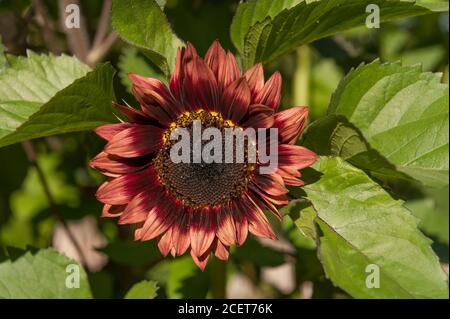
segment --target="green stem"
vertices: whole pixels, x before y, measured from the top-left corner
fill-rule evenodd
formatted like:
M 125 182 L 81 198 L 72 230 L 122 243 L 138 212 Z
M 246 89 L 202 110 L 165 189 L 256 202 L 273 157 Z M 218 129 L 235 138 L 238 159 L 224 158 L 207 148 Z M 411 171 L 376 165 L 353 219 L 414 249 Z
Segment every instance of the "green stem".
M 298 106 L 305 106 L 309 105 L 309 101 L 311 61 L 311 50 L 308 45 L 304 45 L 297 49 L 297 66 L 294 74 L 293 81 L 293 105 Z

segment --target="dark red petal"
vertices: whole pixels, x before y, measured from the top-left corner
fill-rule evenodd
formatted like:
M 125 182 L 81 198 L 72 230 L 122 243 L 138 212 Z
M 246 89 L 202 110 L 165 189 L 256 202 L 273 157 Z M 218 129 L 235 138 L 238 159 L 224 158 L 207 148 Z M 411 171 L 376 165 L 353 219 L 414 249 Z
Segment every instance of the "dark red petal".
M 109 218 L 113 217 L 117 217 L 121 215 L 125 209 L 126 207 L 126 205 L 113 205 L 105 204 L 102 210 L 102 217 L 109 217 Z
M 221 208 L 218 212 L 217 217 L 217 237 L 226 245 L 230 246 L 236 243 L 236 230 L 234 221 L 232 213 L 229 208 L 230 207 L 226 206 Z
M 317 159 L 317 155 L 315 153 L 304 147 L 296 145 L 282 144 L 278 148 L 278 163 L 280 167 L 286 166 L 297 170 L 305 168 L 310 166 L 314 164 Z
M 236 242 L 238 246 L 242 245 L 245 241 L 247 237 L 248 233 L 248 223 L 247 218 L 245 214 L 245 209 L 239 203 L 240 200 L 237 200 L 233 203 L 232 208 L 232 214 L 236 231 Z
M 152 108 L 159 106 L 167 112 L 167 114 L 171 115 L 175 118 L 182 113 L 182 108 L 172 95 L 169 90 L 163 82 L 157 79 L 142 76 L 132 73 L 128 75 L 133 84 L 133 92 L 138 100 L 141 104 L 142 108 L 145 113 L 152 111 Z
M 169 83 L 169 87 L 173 95 L 177 98 L 178 98 L 178 101 L 181 101 L 182 88 L 181 90 L 182 82 L 183 66 L 182 62 L 185 54 L 185 48 L 178 48 L 175 67 L 174 71 L 170 79 Z
M 222 98 L 222 113 L 226 118 L 230 119 L 235 123 L 237 123 L 247 114 L 251 98 L 250 90 L 246 82 L 245 78 L 240 78 L 227 87 L 224 92 Z
M 300 177 L 300 175 L 298 171 L 294 170 L 291 171 L 298 173 L 297 174 L 293 173 L 292 174 L 290 170 L 287 170 L 288 167 L 283 167 L 277 169 L 276 173 L 282 177 L 285 184 L 285 185 L 294 186 L 303 186 L 304 182 L 296 177 Z
M 264 214 L 261 207 L 256 203 L 254 201 L 249 195 L 248 198 L 249 202 L 242 201 L 242 203 L 247 206 L 245 213 L 248 220 L 249 226 L 249 231 L 255 235 L 258 236 L 270 239 L 275 239 L 277 238 L 267 218 Z
M 208 248 L 208 249 L 205 253 L 200 256 L 198 256 L 194 253 L 192 249 L 191 249 L 190 253 L 193 260 L 198 267 L 199 267 L 203 272 L 205 268 L 209 259 L 211 251 L 211 248 Z
M 188 104 L 191 110 L 205 109 L 211 111 L 217 111 L 219 104 L 219 92 L 216 79 L 210 68 L 207 65 L 201 58 L 197 57 L 186 64 L 185 77 L 183 82 L 184 98 L 184 102 Z
M 159 204 L 152 209 L 149 213 L 146 219 L 142 228 L 136 230 L 135 234 L 135 238 L 144 241 L 153 239 L 157 237 L 166 231 L 174 222 L 179 215 L 180 211 L 180 207 L 170 198 L 166 198 L 161 200 Z
M 238 79 L 242 76 L 242 75 L 237 62 L 233 54 L 229 52 L 228 51 L 225 59 L 225 63 L 221 64 L 219 68 L 218 75 L 218 85 L 221 89 L 225 88 Z
M 225 51 L 220 44 L 218 40 L 215 40 L 208 50 L 205 56 L 205 61 L 212 71 L 216 77 L 218 81 L 220 67 L 221 68 L 226 62 L 226 55 Z
M 115 124 L 109 124 L 98 127 L 95 129 L 95 133 L 104 139 L 108 141 L 112 139 L 115 135 L 128 128 L 133 124 L 127 123 L 117 123 Z
M 179 49 L 177 54 L 177 58 L 175 70 L 171 78 L 169 86 L 172 93 L 176 98 L 180 102 L 184 103 L 184 90 L 183 85 L 184 82 L 186 65 L 195 58 L 199 57 L 196 50 L 192 44 L 188 42 L 185 48 Z
M 119 220 L 118 224 L 135 224 L 146 220 L 149 213 L 153 207 L 157 205 L 161 202 L 163 193 L 163 189 L 156 186 L 152 188 L 144 191 L 135 196 L 129 203 L 126 208 Z
M 147 115 L 140 111 L 131 107 L 121 105 L 115 102 L 113 102 L 113 106 L 119 111 L 127 118 L 128 122 L 140 124 L 147 124 L 151 123 L 151 120 Z
M 255 98 L 254 104 L 262 104 L 271 107 L 272 109 L 276 109 L 280 103 L 281 97 L 281 85 L 282 81 L 280 72 L 275 72 L 264 85 L 263 89 L 259 91 Z
M 216 211 L 212 209 L 207 208 L 194 211 L 191 216 L 190 229 L 190 235 L 191 247 L 192 251 L 196 256 L 200 256 L 204 254 L 211 245 L 215 236 L 216 230 Z
M 163 256 L 167 256 L 171 250 L 173 245 L 172 240 L 173 230 L 173 226 L 172 226 L 162 235 L 158 242 L 158 247 L 161 252 Z
M 246 78 L 250 88 L 252 95 L 252 100 L 253 102 L 257 95 L 263 88 L 264 86 L 264 74 L 263 67 L 261 63 L 258 63 L 251 68 L 247 70 L 244 74 Z
M 114 136 L 105 147 L 104 151 L 110 154 L 128 158 L 133 157 L 137 157 L 145 155 L 155 151 L 163 144 L 163 136 L 164 130 L 150 125 L 142 125 L 136 124 L 119 133 Z
M 102 152 L 90 161 L 90 166 L 100 171 L 106 175 L 116 177 L 122 174 L 133 173 L 141 170 L 151 164 L 151 159 L 147 157 L 135 158 L 123 158 L 112 155 L 105 152 Z
M 260 105 L 249 105 L 249 111 L 248 115 L 244 121 L 241 125 L 245 128 L 252 127 L 256 129 L 261 128 L 269 128 L 273 126 L 274 122 L 274 110 L 269 107 L 260 104 Z
M 142 172 L 124 175 L 113 179 L 102 184 L 99 188 L 96 193 L 98 200 L 104 203 L 114 205 L 120 205 L 129 203 L 137 194 L 152 186 L 156 179 L 156 174 L 153 169 L 147 169 Z
M 281 143 L 286 144 L 294 144 L 303 130 L 305 126 L 308 115 L 308 107 L 294 107 L 281 112 L 275 113 L 275 118 L 274 127 L 279 128 L 279 139 Z
M 284 195 L 288 193 L 289 191 L 285 188 L 283 179 L 282 179 L 280 175 L 276 174 L 266 175 L 255 174 L 254 179 L 253 177 L 253 182 L 255 185 L 266 193 L 276 196 Z
M 229 247 L 225 246 L 221 241 L 216 239 L 214 245 L 214 252 L 215 256 L 221 260 L 225 261 L 228 260 L 229 254 Z
M 173 226 L 173 245 L 176 255 L 180 255 L 184 254 L 190 245 L 189 223 L 191 218 L 191 212 L 183 211 L 179 217 L 177 221 Z

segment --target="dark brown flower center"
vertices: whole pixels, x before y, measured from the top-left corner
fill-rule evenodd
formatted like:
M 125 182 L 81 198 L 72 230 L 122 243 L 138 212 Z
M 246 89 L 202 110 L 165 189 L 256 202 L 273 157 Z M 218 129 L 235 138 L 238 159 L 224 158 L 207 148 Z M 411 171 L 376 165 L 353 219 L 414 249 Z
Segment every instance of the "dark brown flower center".
M 226 203 L 233 199 L 241 196 L 245 190 L 255 168 L 255 164 L 249 163 L 246 149 L 244 149 L 244 162 L 240 163 L 234 160 L 230 163 L 225 163 L 225 153 L 222 154 L 222 161 L 218 162 L 206 163 L 202 157 L 199 163 L 194 163 L 193 144 L 193 125 L 194 121 L 199 120 L 203 130 L 213 126 L 222 132 L 222 145 L 225 145 L 224 135 L 225 128 L 235 128 L 236 126 L 230 121 L 225 121 L 220 114 L 213 112 L 209 112 L 201 110 L 196 112 L 186 112 L 177 119 L 166 132 L 164 137 L 165 143 L 156 156 L 154 162 L 160 181 L 166 188 L 186 205 L 194 208 L 209 206 L 214 206 Z M 170 133 L 177 128 L 182 128 L 186 129 L 190 136 L 190 163 L 174 163 L 171 158 L 170 152 L 174 144 L 180 140 L 170 140 Z M 202 141 L 202 147 L 209 141 Z

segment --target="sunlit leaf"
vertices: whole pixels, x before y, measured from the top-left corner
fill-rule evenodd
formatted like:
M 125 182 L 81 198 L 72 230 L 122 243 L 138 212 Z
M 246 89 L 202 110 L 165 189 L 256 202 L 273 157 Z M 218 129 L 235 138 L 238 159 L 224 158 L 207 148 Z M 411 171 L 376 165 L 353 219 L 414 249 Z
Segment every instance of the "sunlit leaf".
M 316 220 L 323 234 L 320 238 L 319 255 L 328 277 L 337 285 L 355 297 L 360 298 L 448 298 L 448 286 L 445 275 L 436 256 L 430 246 L 431 241 L 424 236 L 417 228 L 417 220 L 399 201 L 395 200 L 380 186 L 374 182 L 362 171 L 338 158 L 324 157 L 315 166 L 323 175 L 319 181 L 304 188 L 317 214 Z M 372 267 L 379 270 L 379 288 L 374 288 L 366 284 L 369 273 L 373 273 Z
M 377 61 L 370 64 L 361 66 L 346 76 L 333 96 L 328 112 L 343 115 L 361 131 L 371 147 L 380 153 L 400 171 L 427 185 L 434 186 L 448 185 L 448 167 L 449 163 L 448 152 L 448 107 L 449 101 L 448 86 L 441 83 L 441 75 L 430 73 L 422 73 L 420 66 L 402 66 L 398 64 L 384 64 Z
M 83 268 L 74 261 L 66 257 L 51 249 L 43 249 L 34 254 L 30 252 L 25 253 L 14 261 L 9 260 L 5 261 L 0 264 L 0 298 L 33 298 L 37 299 L 56 298 L 92 298 L 87 276 Z
M 157 283 L 153 281 L 148 281 L 144 280 L 132 286 L 125 296 L 124 298 L 127 299 L 152 299 L 156 297 L 158 288 Z
M 134 46 L 139 48 L 167 75 L 173 70 L 175 63 L 177 49 L 185 44 L 174 34 L 167 19 L 158 3 L 154 0 L 114 0 L 112 10 L 112 24 L 114 28 L 124 40 Z
M 301 45 L 353 28 L 365 25 L 366 20 L 370 13 L 365 10 L 369 4 L 379 5 L 381 22 L 390 21 L 401 18 L 448 10 L 448 2 L 443 2 L 436 0 L 423 1 L 403 0 L 282 0 L 278 1 L 268 0 L 250 0 L 240 4 L 238 8 L 231 27 L 231 37 L 234 44 L 243 56 L 245 66 L 250 66 L 258 61 L 269 62 Z

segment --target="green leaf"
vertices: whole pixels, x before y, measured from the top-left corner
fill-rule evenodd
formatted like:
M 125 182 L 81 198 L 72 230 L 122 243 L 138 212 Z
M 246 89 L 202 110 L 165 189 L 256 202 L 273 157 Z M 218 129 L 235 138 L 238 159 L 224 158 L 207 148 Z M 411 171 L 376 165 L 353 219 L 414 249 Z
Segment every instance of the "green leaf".
M 156 78 L 164 82 L 167 79 L 159 73 L 147 62 L 143 56 L 140 56 L 138 50 L 135 48 L 131 47 L 123 50 L 118 62 L 119 72 L 119 76 L 123 85 L 127 88 L 131 94 L 132 83 L 128 76 L 129 73 L 136 73 L 143 76 L 151 77 Z
M 91 129 L 97 126 L 114 121 L 111 107 L 111 103 L 114 99 L 112 81 L 115 70 L 109 65 L 100 65 L 94 71 L 90 72 L 88 67 L 77 60 L 68 56 L 38 55 L 28 51 L 28 57 L 8 57 L 11 66 L 4 72 L 0 74 L 0 147 L 22 141 L 39 137 Z
M 174 34 L 167 19 L 158 3 L 153 0 L 114 0 L 112 8 L 112 24 L 114 28 L 126 42 L 141 49 L 150 59 L 156 65 L 168 76 L 173 69 L 175 64 L 177 49 L 185 44 Z
M 297 228 L 299 229 L 302 235 L 310 239 L 316 240 L 317 236 L 315 221 L 317 214 L 313 208 L 310 203 L 303 199 L 295 199 L 288 202 L 290 203 L 283 208 L 282 212 L 287 212 L 292 219 Z
M 127 299 L 152 299 L 156 297 L 158 288 L 157 283 L 153 281 L 150 281 L 144 280 L 132 286 L 125 296 L 124 298 Z
M 323 156 L 338 156 L 355 166 L 362 169 L 373 177 L 383 181 L 398 180 L 412 181 L 411 177 L 397 170 L 395 166 L 388 161 L 368 144 L 361 132 L 351 123 L 345 117 L 340 115 L 331 114 L 313 122 L 302 135 L 300 144 Z
M 43 249 L 35 253 L 27 252 L 13 261 L 9 260 L 0 264 L 0 298 L 22 298 L 26 299 L 33 298 L 37 299 L 64 298 L 92 298 L 87 276 L 83 268 L 74 261 L 59 253 L 51 249 Z M 69 283 L 73 283 L 77 280 L 75 276 L 77 270 L 73 270 L 78 268 L 79 274 L 79 288 L 74 287 L 69 289 L 66 285 L 66 279 Z M 68 265 L 75 265 L 76 268 L 72 269 Z M 70 276 L 74 276 L 73 281 Z
M 190 256 L 184 256 L 171 261 L 169 267 L 169 276 L 167 280 L 167 297 L 171 299 L 184 298 L 205 298 L 210 287 L 209 268 L 206 268 L 205 272 L 202 272 L 195 264 Z
M 441 190 L 432 189 L 426 190 L 428 197 L 406 201 L 405 205 L 416 217 L 420 219 L 419 226 L 425 233 L 431 236 L 441 243 L 448 245 L 449 241 L 449 218 L 448 201 L 449 199 L 448 194 L 449 188 L 445 188 Z
M 368 5 L 373 4 L 380 6 L 380 21 L 384 22 L 411 16 L 416 16 L 436 12 L 448 11 L 448 2 L 443 2 L 436 0 L 421 1 L 407 0 L 281 0 L 277 1 L 269 0 L 250 0 L 245 2 L 241 2 L 238 8 L 231 27 L 231 37 L 234 44 L 243 57 L 245 66 L 248 67 L 258 61 L 269 62 L 293 50 L 297 47 L 340 32 L 364 25 L 369 14 L 365 11 Z
M 380 186 L 374 182 L 362 171 L 352 166 L 339 158 L 323 157 L 315 166 L 323 175 L 319 181 L 304 188 L 317 213 L 316 220 L 323 234 L 320 238 L 319 255 L 327 275 L 333 282 L 356 298 L 448 298 L 448 289 L 447 278 L 430 246 L 431 241 L 424 236 L 417 228 L 417 219 L 410 214 L 400 201 L 395 200 Z M 367 270 L 369 265 L 375 265 L 379 268 L 380 282 L 379 288 L 370 288 L 365 284 L 369 274 Z
M 1 42 L 1 36 L 0 39 L 0 74 L 4 71 L 5 71 L 8 66 L 8 62 L 4 53 L 5 49 L 2 43 Z
M 340 84 L 331 101 L 329 112 L 343 115 L 360 130 L 370 145 L 382 155 L 400 171 L 429 186 L 439 186 L 448 185 L 448 86 L 441 83 L 441 74 L 422 73 L 420 66 L 402 66 L 398 64 L 383 64 L 376 61 L 368 65 L 363 65 L 349 73 Z

